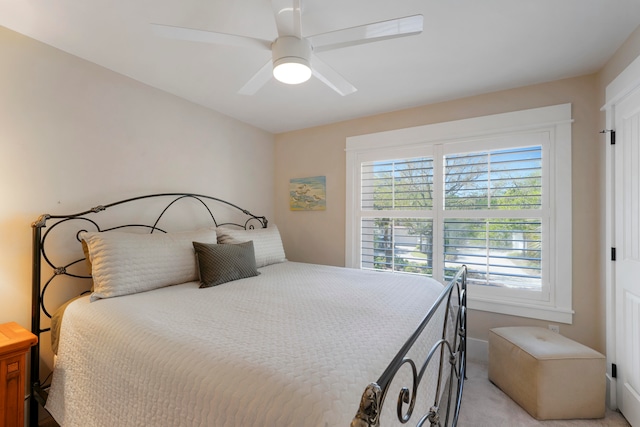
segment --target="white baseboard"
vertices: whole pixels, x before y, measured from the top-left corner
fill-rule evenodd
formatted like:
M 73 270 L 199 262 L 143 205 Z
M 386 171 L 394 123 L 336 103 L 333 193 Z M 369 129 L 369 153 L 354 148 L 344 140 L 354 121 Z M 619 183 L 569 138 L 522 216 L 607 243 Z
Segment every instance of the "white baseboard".
M 616 383 L 616 379 L 612 378 L 607 372 L 606 377 L 606 399 L 607 407 L 612 410 L 616 410 L 617 408 Z
M 477 362 L 488 363 L 488 341 L 472 338 L 467 338 L 466 345 L 467 343 L 467 360 L 475 361 Z

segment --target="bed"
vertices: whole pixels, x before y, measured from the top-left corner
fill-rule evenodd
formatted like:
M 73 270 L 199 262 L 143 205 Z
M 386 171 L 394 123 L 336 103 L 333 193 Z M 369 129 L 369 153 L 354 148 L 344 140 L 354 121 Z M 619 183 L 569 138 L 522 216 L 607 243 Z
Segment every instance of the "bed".
M 446 285 L 427 277 L 291 262 L 286 259 L 278 229 L 264 218 L 216 197 L 187 193 L 166 193 L 135 197 L 69 215 L 42 215 L 33 225 L 33 285 L 32 330 L 40 339 L 31 354 L 30 425 L 37 425 L 39 406 L 43 406 L 61 426 L 386 426 L 410 422 L 415 425 L 456 425 L 460 408 L 466 367 L 466 268 L 451 273 Z M 50 334 L 56 362 L 51 381 L 41 378 L 41 334 Z M 89 290 L 66 301 L 49 301 L 47 291 L 56 287 L 56 294 L 72 294 L 83 286 Z

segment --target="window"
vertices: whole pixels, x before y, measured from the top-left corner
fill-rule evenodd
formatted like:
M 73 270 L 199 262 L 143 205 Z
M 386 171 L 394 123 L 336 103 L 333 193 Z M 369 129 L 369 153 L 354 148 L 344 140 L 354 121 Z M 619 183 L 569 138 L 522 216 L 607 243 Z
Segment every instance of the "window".
M 349 138 L 347 142 L 347 221 L 347 267 L 426 275 L 445 282 L 463 264 L 468 266 L 469 306 L 477 309 L 571 323 L 571 231 L 570 104 Z

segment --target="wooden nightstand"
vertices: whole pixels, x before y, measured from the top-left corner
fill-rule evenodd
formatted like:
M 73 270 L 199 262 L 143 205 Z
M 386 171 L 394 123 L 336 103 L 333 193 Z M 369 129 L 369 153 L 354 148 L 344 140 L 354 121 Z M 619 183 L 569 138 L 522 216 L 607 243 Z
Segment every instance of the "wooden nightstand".
M 26 358 L 26 354 L 31 347 L 37 343 L 37 337 L 29 331 L 14 322 L 0 324 L 0 427 L 24 427 L 24 421 Z

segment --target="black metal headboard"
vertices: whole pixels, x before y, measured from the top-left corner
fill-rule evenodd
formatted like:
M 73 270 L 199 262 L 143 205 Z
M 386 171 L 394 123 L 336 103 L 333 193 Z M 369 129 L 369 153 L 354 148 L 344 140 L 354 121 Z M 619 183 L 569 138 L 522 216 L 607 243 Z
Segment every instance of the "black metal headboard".
M 168 232 L 161 220 L 167 218 L 169 210 L 179 201 L 190 202 L 189 207 L 203 214 L 207 223 L 213 226 L 231 225 L 246 229 L 259 227 L 266 228 L 269 221 L 263 216 L 258 216 L 227 201 L 206 195 L 187 193 L 160 193 L 130 198 L 112 203 L 97 206 L 82 212 L 64 215 L 43 214 L 32 225 L 33 236 L 32 261 L 32 315 L 31 330 L 38 338 L 38 345 L 31 349 L 31 392 L 30 411 L 31 423 L 38 420 L 38 404 L 44 405 L 48 394 L 40 379 L 40 334 L 49 331 L 48 327 L 42 328 L 41 312 L 51 319 L 51 311 L 45 306 L 45 294 L 50 285 L 57 279 L 63 277 L 78 279 L 91 279 L 90 275 L 79 272 L 85 260 L 83 256 L 69 261 L 54 260 L 47 253 L 47 247 L 52 231 L 69 227 L 65 232 L 74 233 L 73 239 L 80 242 L 79 233 L 89 228 L 104 232 L 125 229 L 136 229 L 140 232 Z M 110 224 L 97 217 L 101 212 L 121 206 L 124 211 L 120 213 L 127 217 L 136 217 L 136 223 L 125 223 L 119 222 Z M 223 208 L 227 208 L 229 216 L 235 219 L 219 223 L 213 213 L 213 206 L 218 211 Z M 42 259 L 52 270 L 50 277 L 42 277 Z

